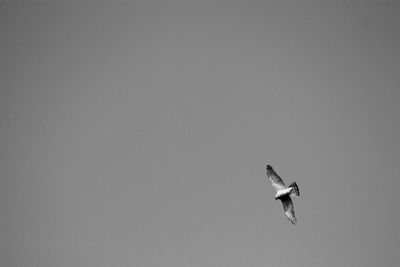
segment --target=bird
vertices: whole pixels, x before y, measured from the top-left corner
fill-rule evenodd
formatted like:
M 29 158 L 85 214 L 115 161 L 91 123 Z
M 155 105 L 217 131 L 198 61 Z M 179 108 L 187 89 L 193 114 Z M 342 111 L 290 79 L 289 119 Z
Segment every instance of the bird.
M 275 200 L 281 200 L 283 207 L 285 213 L 290 222 L 295 225 L 297 222 L 294 211 L 294 206 L 292 201 L 291 196 L 300 196 L 299 189 L 295 181 L 290 184 L 287 188 L 284 183 L 278 174 L 274 170 L 271 165 L 266 165 L 266 173 L 272 185 L 276 191 Z

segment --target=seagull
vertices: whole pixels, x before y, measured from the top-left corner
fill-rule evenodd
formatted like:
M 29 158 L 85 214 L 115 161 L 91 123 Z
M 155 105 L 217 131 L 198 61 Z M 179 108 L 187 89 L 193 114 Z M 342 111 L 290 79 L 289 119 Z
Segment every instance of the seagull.
M 292 182 L 287 188 L 284 183 L 277 173 L 273 169 L 271 165 L 267 165 L 266 169 L 267 171 L 267 175 L 272 185 L 276 191 L 275 200 L 279 199 L 282 202 L 285 213 L 291 223 L 296 224 L 297 222 L 294 211 L 294 208 L 292 200 L 290 196 L 299 196 L 299 190 L 296 182 Z

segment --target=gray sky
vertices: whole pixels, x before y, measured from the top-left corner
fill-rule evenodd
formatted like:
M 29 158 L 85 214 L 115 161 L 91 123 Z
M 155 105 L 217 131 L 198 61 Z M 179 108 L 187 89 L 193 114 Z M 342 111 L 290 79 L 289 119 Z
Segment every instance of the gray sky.
M 35 4 L 31 2 L 4 2 L 0 3 L 0 76 L 0 189 L 0 265 L 14 267 L 83 267 L 136 266 L 145 267 L 328 266 L 397 266 L 400 259 L 399 203 L 400 171 L 400 63 L 399 4 L 394 1 L 300 1 L 190 1 L 136 1 L 129 4 Z M 287 183 L 296 180 L 302 196 L 294 201 L 298 224 L 294 226 L 288 221 L 265 176 L 266 163 L 271 163 Z

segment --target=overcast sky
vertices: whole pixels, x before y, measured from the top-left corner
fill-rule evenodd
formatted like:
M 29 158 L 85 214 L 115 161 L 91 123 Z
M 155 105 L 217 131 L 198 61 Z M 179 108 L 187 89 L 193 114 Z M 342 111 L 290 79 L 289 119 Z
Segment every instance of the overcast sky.
M 0 265 L 7 267 L 211 267 L 360 266 L 364 267 L 397 266 L 400 259 L 399 203 L 400 171 L 400 5 L 395 1 L 173 1 L 166 0 L 92 5 L 88 3 L 42 4 L 18 1 L 0 2 Z M 293 226 L 285 216 L 280 202 L 274 200 L 274 191 L 265 176 L 265 164 L 270 163 L 288 184 L 295 179 L 302 195 L 294 200 L 298 224 Z

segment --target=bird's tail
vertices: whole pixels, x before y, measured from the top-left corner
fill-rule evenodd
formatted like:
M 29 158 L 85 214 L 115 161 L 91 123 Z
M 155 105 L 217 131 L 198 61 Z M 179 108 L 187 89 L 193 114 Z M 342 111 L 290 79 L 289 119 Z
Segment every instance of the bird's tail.
M 290 187 L 294 188 L 293 189 L 291 193 L 292 197 L 293 195 L 297 196 L 301 195 L 299 193 L 299 189 L 296 183 L 297 182 L 293 182 L 288 186 Z

